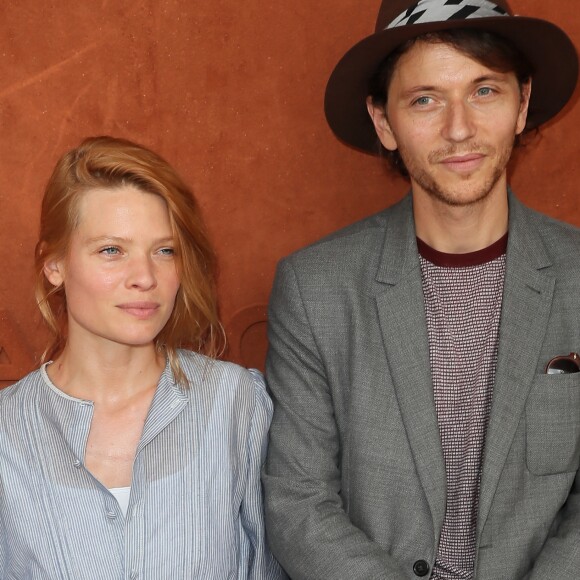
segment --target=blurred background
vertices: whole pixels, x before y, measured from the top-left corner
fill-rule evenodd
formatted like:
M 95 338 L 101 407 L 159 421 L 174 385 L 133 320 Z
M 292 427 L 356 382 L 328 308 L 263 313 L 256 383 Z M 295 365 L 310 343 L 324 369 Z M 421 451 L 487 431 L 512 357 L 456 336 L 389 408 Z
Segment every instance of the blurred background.
M 202 207 L 220 261 L 219 287 L 221 314 L 229 339 L 228 359 L 262 369 L 266 348 L 266 304 L 278 259 L 334 230 L 380 210 L 402 197 L 409 185 L 387 171 L 381 162 L 338 143 L 324 122 L 323 91 L 332 68 L 347 49 L 372 31 L 381 0 L 294 0 L 288 3 L 259 1 L 107 0 L 7 0 L 0 4 L 0 374 L 0 387 L 11 383 L 36 366 L 47 337 L 33 299 L 33 255 L 43 188 L 57 159 L 87 136 L 105 134 L 127 138 L 148 146 L 164 156 L 192 187 Z M 518 156 L 510 170 L 513 189 L 527 205 L 580 226 L 580 206 L 577 193 L 580 174 L 580 109 L 577 90 L 572 103 Z M 576 0 L 510 0 L 515 12 L 548 19 L 563 27 L 580 48 L 580 13 Z

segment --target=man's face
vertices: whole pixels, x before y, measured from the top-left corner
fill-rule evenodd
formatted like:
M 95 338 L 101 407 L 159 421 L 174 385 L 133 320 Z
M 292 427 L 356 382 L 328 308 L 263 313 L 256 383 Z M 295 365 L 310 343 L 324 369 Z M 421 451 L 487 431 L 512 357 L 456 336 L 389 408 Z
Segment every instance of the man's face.
M 501 73 L 490 69 L 446 44 L 418 41 L 400 58 L 395 68 L 389 88 L 386 112 L 369 102 L 369 111 L 382 144 L 389 150 L 398 149 L 409 173 L 415 197 L 427 195 L 444 204 L 454 206 L 467 206 L 478 202 L 495 193 L 506 195 L 506 166 L 510 158 L 515 136 L 524 130 L 531 86 L 526 84 L 521 91 L 515 73 Z

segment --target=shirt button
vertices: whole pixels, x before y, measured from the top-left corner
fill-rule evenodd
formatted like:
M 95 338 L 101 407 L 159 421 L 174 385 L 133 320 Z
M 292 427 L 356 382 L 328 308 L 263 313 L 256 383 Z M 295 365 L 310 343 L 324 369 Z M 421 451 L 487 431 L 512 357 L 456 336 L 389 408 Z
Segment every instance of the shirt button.
M 116 512 L 110 510 L 106 512 L 106 514 L 107 518 L 111 519 L 115 519 L 117 516 Z
M 81 461 L 79 459 L 75 459 L 73 462 L 73 466 L 76 468 L 80 468 L 82 465 Z
M 131 571 L 130 579 L 133 580 L 137 579 L 138 577 L 138 572 L 136 570 L 132 570 L 134 571 Z
M 430 568 L 428 563 L 424 560 L 420 559 L 415 562 L 413 566 L 413 571 L 417 577 L 422 577 L 426 576 L 429 572 Z

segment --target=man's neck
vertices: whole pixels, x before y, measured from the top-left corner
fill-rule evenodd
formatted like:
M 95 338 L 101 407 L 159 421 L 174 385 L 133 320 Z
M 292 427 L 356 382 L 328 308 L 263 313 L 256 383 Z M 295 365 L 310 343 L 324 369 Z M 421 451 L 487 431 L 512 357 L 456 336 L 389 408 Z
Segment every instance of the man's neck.
M 476 203 L 465 206 L 452 206 L 444 203 L 424 193 L 417 194 L 414 189 L 413 194 L 413 208 L 416 232 L 417 237 L 434 249 L 444 253 L 457 254 L 474 252 L 486 248 L 501 238 L 508 231 L 508 204 L 507 189 L 503 195 L 490 195 L 486 198 Z

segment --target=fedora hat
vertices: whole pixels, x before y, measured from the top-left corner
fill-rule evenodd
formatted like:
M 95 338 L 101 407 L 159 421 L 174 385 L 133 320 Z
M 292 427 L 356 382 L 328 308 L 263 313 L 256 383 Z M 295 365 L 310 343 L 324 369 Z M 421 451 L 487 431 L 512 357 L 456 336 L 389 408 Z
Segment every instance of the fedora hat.
M 557 26 L 547 21 L 535 18 L 515 16 L 505 0 L 382 0 L 374 34 L 362 39 L 342 57 L 329 78 L 325 96 L 325 112 L 328 123 L 337 137 L 351 146 L 372 154 L 379 153 L 375 131 L 367 111 L 366 101 L 369 91 L 369 81 L 385 58 L 402 43 L 426 33 L 455 29 L 477 29 L 492 32 L 508 40 L 528 58 L 534 68 L 531 97 L 526 129 L 536 128 L 557 114 L 569 100 L 575 88 L 578 74 L 578 57 L 574 46 L 568 36 Z

